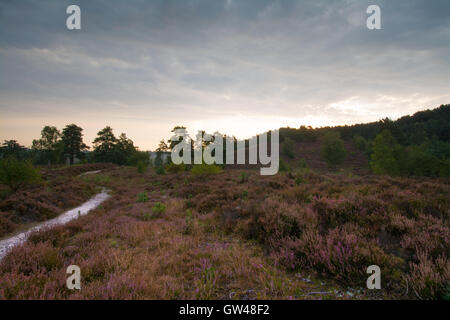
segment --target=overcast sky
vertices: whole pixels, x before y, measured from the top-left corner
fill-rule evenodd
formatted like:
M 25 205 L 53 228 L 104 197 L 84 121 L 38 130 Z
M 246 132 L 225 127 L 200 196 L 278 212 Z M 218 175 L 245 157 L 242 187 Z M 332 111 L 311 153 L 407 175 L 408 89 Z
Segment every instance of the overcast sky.
M 170 130 L 176 125 L 186 125 L 191 134 L 198 129 L 221 132 L 242 138 L 283 126 L 298 127 L 302 125 L 322 126 L 368 122 L 387 117 L 395 118 L 450 102 L 450 0 L 408 0 L 386 1 L 347 0 L 337 1 L 323 0 L 293 1 L 246 0 L 108 1 L 0 0 L 0 139 L 15 139 L 29 147 L 33 138 L 38 138 L 43 125 L 56 125 L 59 129 L 72 122 L 84 128 L 85 142 L 90 145 L 97 132 L 108 124 L 118 136 L 123 131 L 143 150 L 154 149 L 161 138 L 170 138 Z M 81 30 L 66 30 L 66 7 L 75 3 L 81 7 Z M 366 26 L 366 9 L 372 3 L 381 7 L 381 30 L 368 30 Z

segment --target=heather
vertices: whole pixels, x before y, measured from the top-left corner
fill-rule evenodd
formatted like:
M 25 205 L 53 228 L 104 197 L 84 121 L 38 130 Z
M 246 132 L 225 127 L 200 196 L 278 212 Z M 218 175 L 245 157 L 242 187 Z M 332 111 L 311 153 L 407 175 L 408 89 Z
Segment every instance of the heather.
M 436 178 L 408 178 L 367 175 L 351 175 L 343 171 L 319 174 L 311 170 L 296 169 L 273 176 L 260 176 L 257 170 L 224 170 L 219 174 L 197 174 L 187 171 L 169 171 L 160 176 L 152 168 L 140 173 L 132 167 L 108 167 L 97 175 L 85 176 L 82 181 L 110 189 L 112 197 L 92 212 L 63 226 L 41 231 L 31 235 L 28 242 L 16 248 L 0 262 L 0 297 L 7 299 L 316 299 L 441 299 L 448 296 L 450 279 L 449 180 Z M 80 266 L 82 275 L 82 290 L 72 291 L 65 288 L 65 270 L 71 263 Z M 373 264 L 380 266 L 382 274 L 382 290 L 366 290 L 367 267 Z
M 109 165 L 99 164 L 68 167 L 41 168 L 42 178 L 39 182 L 24 186 L 17 190 L 12 191 L 5 188 L 0 190 L 0 238 L 21 229 L 25 228 L 31 224 L 53 218 L 60 214 L 65 210 L 75 207 L 87 200 L 98 191 L 96 187 L 99 183 L 88 179 L 78 176 L 84 172 L 110 167 Z

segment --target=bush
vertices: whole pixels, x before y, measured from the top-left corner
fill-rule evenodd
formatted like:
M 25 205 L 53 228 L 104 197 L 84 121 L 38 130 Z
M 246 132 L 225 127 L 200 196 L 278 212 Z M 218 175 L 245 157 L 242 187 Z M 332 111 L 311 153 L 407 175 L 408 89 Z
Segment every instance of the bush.
M 182 172 L 186 170 L 185 164 L 177 164 L 179 165 L 172 163 L 168 163 L 170 164 L 166 165 L 166 170 L 169 172 L 173 173 L 177 173 Z
M 140 159 L 137 163 L 137 165 L 136 165 L 138 173 L 142 173 L 144 172 L 146 168 L 146 164 L 141 160 Z
M 156 171 L 156 174 L 160 175 L 164 175 L 165 173 L 165 168 L 161 165 L 162 166 L 158 166 L 155 171 Z
M 301 158 L 298 162 L 298 167 L 303 169 L 304 168 L 308 168 L 308 167 L 307 163 L 305 159 Z
M 166 209 L 166 205 L 160 202 L 158 202 L 152 207 L 151 211 L 152 210 L 153 217 L 159 217 L 164 213 Z
M 147 193 L 143 192 L 141 193 L 139 193 L 137 198 L 137 202 L 146 202 L 148 201 L 148 197 Z
M 372 169 L 375 174 L 387 174 L 395 176 L 401 174 L 401 169 L 404 164 L 401 157 L 404 155 L 403 149 L 398 143 L 389 130 L 384 130 L 379 134 L 378 134 L 374 140 L 372 150 L 370 165 Z
M 222 168 L 216 165 L 201 164 L 199 165 L 194 165 L 191 171 L 194 175 L 202 175 L 217 174 L 222 172 L 223 171 Z
M 248 181 L 248 173 L 244 172 L 243 172 L 239 175 L 239 179 L 238 182 L 240 183 L 244 183 Z
M 279 171 L 282 172 L 290 172 L 291 170 L 291 168 L 288 163 L 280 159 L 279 162 Z
M 365 153 L 366 153 L 368 148 L 368 144 L 365 138 L 361 136 L 357 135 L 353 137 L 353 141 L 357 148 L 359 150 Z
M 0 182 L 8 186 L 12 191 L 16 191 L 20 188 L 30 184 L 36 183 L 41 181 L 41 176 L 39 170 L 32 165 L 31 161 L 27 160 L 18 160 L 12 157 L 0 160 Z
M 287 156 L 292 159 L 293 157 L 294 159 L 294 142 L 291 138 L 287 137 L 286 137 L 283 143 L 283 154 Z
M 341 139 L 339 133 L 333 132 L 328 132 L 324 137 L 322 148 L 322 157 L 328 164 L 329 168 L 335 169 L 337 165 L 341 164 L 344 160 L 346 156 L 346 152 L 343 141 Z

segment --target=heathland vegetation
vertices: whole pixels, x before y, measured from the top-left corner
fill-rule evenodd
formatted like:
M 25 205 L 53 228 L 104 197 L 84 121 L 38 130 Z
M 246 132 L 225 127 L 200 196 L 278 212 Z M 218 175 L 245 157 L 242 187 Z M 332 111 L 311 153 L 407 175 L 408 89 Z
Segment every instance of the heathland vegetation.
M 17 247 L 0 262 L 0 298 L 83 298 L 242 299 L 389 298 L 450 299 L 450 185 L 450 105 L 444 105 L 434 110 L 423 111 L 394 121 L 386 119 L 374 123 L 314 129 L 310 127 L 280 128 L 280 172 L 274 176 L 262 176 L 249 165 L 177 165 L 159 160 L 152 164 L 147 153 L 139 150 L 125 134 L 116 137 L 109 126 L 101 130 L 93 142 L 92 151 L 83 141 L 82 128 L 71 123 L 60 132 L 56 127 L 46 126 L 30 148 L 25 148 L 13 140 L 5 141 L 0 150 L 0 238 L 5 237 L 33 223 L 51 218 L 83 202 L 102 188 L 109 189 L 112 197 L 91 213 L 67 224 L 33 234 L 25 244 Z M 65 267 L 72 264 L 81 266 L 83 291 L 69 291 L 65 285 Z M 366 286 L 368 265 L 379 265 L 382 273 L 382 290 L 368 290 Z M 161 153 L 172 149 L 173 143 L 162 140 L 157 151 Z M 79 175 L 91 170 L 103 170 L 97 174 Z

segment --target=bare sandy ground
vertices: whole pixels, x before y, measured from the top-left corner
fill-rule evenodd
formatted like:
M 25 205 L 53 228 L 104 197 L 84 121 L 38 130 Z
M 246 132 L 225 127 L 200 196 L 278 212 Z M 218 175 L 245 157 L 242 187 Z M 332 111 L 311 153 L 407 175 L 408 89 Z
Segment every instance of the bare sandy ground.
M 88 213 L 110 197 L 105 189 L 102 192 L 96 195 L 86 202 L 80 206 L 65 212 L 57 217 L 53 219 L 44 222 L 38 225 L 33 227 L 26 231 L 16 235 L 4 240 L 0 241 L 0 261 L 6 255 L 11 248 L 17 245 L 21 244 L 26 241 L 28 237 L 32 232 L 37 231 L 41 229 L 65 224 L 70 221 Z

